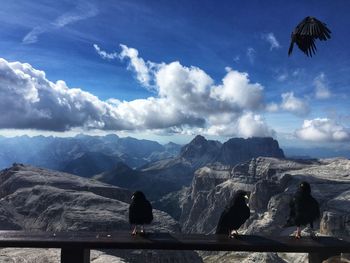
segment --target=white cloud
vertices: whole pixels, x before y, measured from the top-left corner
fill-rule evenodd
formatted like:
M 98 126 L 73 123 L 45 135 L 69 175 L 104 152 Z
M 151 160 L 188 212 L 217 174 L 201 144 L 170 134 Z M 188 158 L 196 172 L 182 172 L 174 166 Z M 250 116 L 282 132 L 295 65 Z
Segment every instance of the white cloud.
M 155 74 L 156 70 L 161 66 L 161 64 L 157 64 L 149 61 L 145 61 L 143 58 L 139 57 L 139 52 L 135 48 L 131 48 L 125 45 L 120 44 L 121 49 L 122 49 L 120 53 L 115 52 L 109 53 L 101 49 L 97 44 L 92 44 L 95 50 L 101 58 L 110 60 L 117 59 L 123 60 L 128 59 L 129 60 L 128 69 L 136 73 L 136 77 L 140 84 L 148 89 L 153 91 L 158 88 L 154 85 Z
M 246 53 L 247 56 L 251 64 L 254 64 L 255 60 L 255 58 L 256 52 L 254 48 L 250 47 L 248 47 Z
M 144 85 L 154 84 L 156 95 L 152 97 L 130 101 L 123 101 L 117 98 L 111 98 L 105 101 L 99 100 L 96 96 L 77 88 L 69 88 L 64 81 L 52 82 L 46 78 L 44 71 L 37 70 L 27 63 L 11 62 L 0 59 L 0 95 L 2 99 L 0 106 L 0 129 L 26 129 L 58 131 L 69 131 L 76 128 L 124 131 L 143 131 L 148 130 L 174 132 L 189 134 L 196 132 L 229 136 L 268 136 L 274 133 L 256 112 L 264 108 L 263 97 L 263 86 L 258 83 L 252 83 L 247 73 L 238 72 L 228 67 L 221 83 L 215 84 L 213 79 L 201 69 L 193 66 L 187 67 L 176 61 L 168 64 L 162 63 L 145 62 L 138 54 L 138 50 L 122 45 L 122 52 L 109 57 L 113 59 L 118 55 L 119 59 L 128 58 L 130 62 L 129 68 L 135 72 L 140 83 Z M 104 57 L 108 58 L 108 53 L 104 54 L 98 46 L 94 46 Z
M 136 49 L 127 47 L 127 46 L 122 44 L 119 46 L 123 49 L 122 50 L 120 54 L 120 58 L 123 59 L 127 58 L 130 60 L 129 69 L 135 70 L 138 81 L 144 86 L 147 87 L 152 87 L 151 83 L 153 71 L 155 64 L 149 61 L 145 62 L 143 59 L 138 56 L 138 52 Z
M 123 127 L 122 122 L 113 122 L 112 109 L 108 104 L 102 102 L 96 97 L 91 94 L 78 89 L 69 89 L 64 81 L 58 81 L 54 83 L 47 80 L 44 72 L 32 68 L 29 64 L 25 63 L 14 62 L 10 63 L 3 59 L 0 59 L 0 96 L 2 100 L 0 107 L 1 114 L 0 119 L 0 128 L 37 129 L 59 131 L 69 130 L 73 127 L 88 127 L 105 128 L 105 123 L 109 122 L 109 125 L 115 128 L 119 128 Z
M 284 93 L 280 96 L 282 97 L 282 102 L 280 106 L 283 110 L 290 112 L 298 116 L 303 116 L 307 115 L 310 111 L 308 103 L 305 100 L 295 97 L 293 92 L 286 92 L 288 93 Z
M 119 54 L 115 52 L 111 53 L 107 53 L 106 51 L 102 50 L 101 49 L 97 44 L 93 44 L 93 46 L 100 57 L 104 59 L 111 60 L 118 58 L 119 58 Z
M 278 74 L 277 79 L 279 82 L 283 82 L 283 81 L 287 80 L 288 76 L 288 73 L 283 73 L 279 75 Z
M 267 110 L 265 111 L 272 112 L 278 112 L 280 108 L 280 106 L 276 103 L 272 103 L 274 102 L 267 104 L 265 108 Z
M 263 119 L 260 115 L 258 115 L 251 113 L 246 113 L 239 118 L 238 123 L 238 130 L 240 135 L 244 137 L 249 137 L 258 136 L 262 137 L 269 136 L 273 136 L 276 134 L 275 133 L 272 129 L 268 127 Z
M 262 38 L 270 44 L 270 51 L 274 50 L 272 49 L 276 49 L 280 48 L 280 45 L 278 41 L 272 32 L 265 34 L 262 35 Z
M 304 120 L 304 122 L 301 129 L 296 130 L 295 134 L 299 138 L 305 140 L 319 142 L 329 142 L 346 141 L 350 141 L 350 131 L 346 128 L 332 120 L 327 118 L 318 118 L 311 120 Z
M 185 67 L 178 62 L 154 64 L 148 80 L 156 85 L 156 96 L 132 101 L 122 101 L 116 98 L 112 98 L 106 101 L 102 101 L 92 94 L 76 88 L 69 88 L 64 81 L 52 82 L 46 78 L 44 71 L 37 70 L 27 63 L 11 62 L 0 59 L 0 95 L 2 99 L 0 106 L 0 128 L 7 129 L 30 129 L 60 131 L 67 131 L 76 128 L 125 131 L 130 130 L 163 130 L 185 133 L 200 131 L 204 134 L 214 133 L 218 135 L 237 136 L 265 136 L 272 135 L 271 131 L 260 117 L 253 112 L 263 108 L 263 87 L 258 83 L 252 83 L 247 73 L 242 73 L 229 68 L 220 85 L 216 85 L 211 77 L 198 67 Z M 124 55 L 134 58 L 134 64 L 140 63 L 140 59 L 135 51 L 126 47 L 129 53 Z M 136 67 L 132 67 L 136 74 L 143 71 Z M 145 78 L 138 78 L 140 83 L 144 83 Z
M 223 80 L 223 84 L 213 88 L 211 92 L 211 97 L 217 99 L 221 101 L 225 101 L 240 108 L 254 110 L 262 107 L 263 97 L 263 87 L 258 83 L 250 83 L 249 77 L 247 73 L 242 73 L 237 71 L 231 70 L 226 75 Z
M 28 44 L 37 43 L 39 35 L 54 30 L 62 28 L 70 24 L 89 18 L 96 16 L 98 14 L 98 10 L 93 4 L 85 2 L 79 2 L 75 9 L 65 13 L 58 17 L 52 22 L 44 25 L 40 25 L 33 28 L 30 32 L 26 34 L 22 40 L 23 44 Z
M 302 74 L 303 70 L 299 68 L 295 69 L 292 73 L 292 76 L 295 77 L 300 76 L 298 75 Z
M 325 74 L 323 73 L 322 73 L 316 77 L 313 82 L 313 83 L 315 87 L 315 97 L 318 99 L 327 99 L 331 97 L 331 93 L 328 87 Z
M 231 125 L 227 125 L 228 122 L 224 122 L 220 123 L 220 121 L 216 123 L 211 125 L 204 133 L 203 131 L 199 132 L 214 136 L 220 135 L 221 136 L 231 136 L 233 135 L 246 138 L 253 137 L 274 137 L 276 133 L 274 130 L 269 127 L 261 116 L 257 114 L 251 112 L 247 112 L 243 114 L 237 119 L 231 117 L 233 116 L 226 116 L 223 118 L 231 119 Z

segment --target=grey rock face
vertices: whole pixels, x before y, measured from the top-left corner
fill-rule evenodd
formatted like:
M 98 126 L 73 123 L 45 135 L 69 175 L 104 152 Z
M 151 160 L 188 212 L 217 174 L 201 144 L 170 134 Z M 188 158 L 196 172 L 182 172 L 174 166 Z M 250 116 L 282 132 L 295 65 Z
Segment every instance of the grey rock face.
M 240 138 L 233 138 L 229 140 L 223 144 L 217 157 L 217 161 L 224 164 L 234 165 L 249 160 L 249 159 L 261 156 L 269 157 L 284 158 L 284 154 L 282 150 L 279 146 L 278 142 L 272 138 L 267 137 L 265 138 L 250 138 L 246 139 Z
M 318 233 L 345 237 L 349 236 L 350 222 L 350 160 L 340 158 L 332 159 L 308 160 L 292 160 L 264 157 L 260 157 L 235 166 L 209 165 L 196 171 L 191 186 L 188 191 L 184 193 L 180 221 L 183 231 L 191 233 L 213 233 L 221 213 L 235 192 L 239 189 L 251 192 L 250 201 L 251 217 L 240 230 L 241 233 L 264 235 L 289 235 L 296 229 L 283 227 L 289 214 L 289 202 L 299 183 L 304 180 L 308 181 L 311 185 L 313 195 L 320 204 L 321 210 L 320 229 Z M 205 261 L 210 262 L 217 256 L 207 256 Z M 270 262 L 267 258 L 258 262 Z M 316 221 L 315 229 L 320 228 Z M 290 256 L 280 258 L 282 261 Z M 291 258 L 297 259 L 297 254 Z
M 0 219 L 0 229 L 13 229 L 47 231 L 112 231 L 121 230 L 130 231 L 128 220 L 128 210 L 131 191 L 101 183 L 97 181 L 63 173 L 18 164 L 10 168 L 0 172 L 0 209 L 3 213 Z M 119 262 L 120 257 L 127 262 L 152 262 L 147 259 L 147 254 L 152 253 L 153 262 L 163 262 L 180 261 L 185 258 L 189 262 L 201 262 L 200 257 L 194 252 L 169 252 L 143 251 L 139 252 L 133 251 L 112 250 L 106 255 L 99 257 L 96 262 Z M 176 232 L 180 230 L 179 224 L 170 216 L 164 212 L 154 209 L 154 220 L 148 230 L 154 232 Z M 17 252 L 0 250 L 0 254 L 14 258 L 21 256 Z M 47 251 L 43 254 L 47 258 L 47 262 L 51 262 L 56 257 Z M 35 253 L 29 251 L 29 259 L 33 255 L 33 261 L 28 262 L 35 262 Z M 139 256 L 133 257 L 135 253 Z
M 216 162 L 216 157 L 219 153 L 220 149 L 222 145 L 220 142 L 206 139 L 202 135 L 197 135 L 190 143 L 186 145 L 182 148 L 179 156 L 190 162 L 193 167 L 198 168 L 208 163 Z
M 88 191 L 100 196 L 120 200 L 124 202 L 129 202 L 131 194 L 129 190 L 105 184 L 94 180 L 90 180 L 73 175 L 56 171 L 19 164 L 14 164 L 14 166 L 8 169 L 5 169 L 0 172 L 0 197 L 3 197 L 13 193 L 22 188 L 30 188 L 38 185 L 47 186 L 52 186 L 56 188 L 69 190 L 82 191 Z
M 160 199 L 153 202 L 152 201 L 152 206 L 157 209 L 164 211 L 171 215 L 174 219 L 178 221 L 180 219 L 183 207 L 184 200 L 186 197 L 189 190 L 189 187 L 185 187 L 179 191 L 170 193 L 164 196 Z

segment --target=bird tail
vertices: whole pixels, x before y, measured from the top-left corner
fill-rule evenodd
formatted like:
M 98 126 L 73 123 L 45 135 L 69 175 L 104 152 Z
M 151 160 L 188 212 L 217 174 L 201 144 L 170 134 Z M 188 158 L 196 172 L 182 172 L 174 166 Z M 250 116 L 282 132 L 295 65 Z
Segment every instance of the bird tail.
M 288 56 L 290 56 L 293 50 L 294 42 L 292 41 L 289 48 L 288 52 Z
M 293 226 L 295 226 L 296 225 L 294 221 L 295 220 L 288 219 L 286 223 L 283 227 L 283 228 L 287 228 Z
M 224 234 L 228 233 L 228 229 L 219 225 L 218 225 L 215 233 L 218 234 Z

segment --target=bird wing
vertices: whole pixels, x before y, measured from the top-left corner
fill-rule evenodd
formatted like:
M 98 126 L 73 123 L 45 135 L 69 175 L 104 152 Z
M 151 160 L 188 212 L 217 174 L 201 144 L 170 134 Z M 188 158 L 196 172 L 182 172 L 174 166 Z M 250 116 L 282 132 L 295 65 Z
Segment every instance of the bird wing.
M 296 201 L 296 198 L 294 197 L 290 200 L 289 205 L 290 210 L 289 217 L 287 220 L 287 222 L 284 227 L 287 227 L 295 225 L 296 209 L 295 205 Z
M 313 38 L 314 39 L 326 40 L 331 38 L 330 37 L 331 32 L 329 29 L 326 25 L 326 24 L 317 19 L 313 17 L 307 17 L 301 21 L 297 26 L 295 32 L 295 33 L 300 35 L 303 36 L 308 36 Z
M 144 206 L 143 205 L 145 220 L 146 223 L 151 223 L 153 221 L 153 217 L 152 206 L 148 200 L 146 200 Z
M 129 223 L 132 224 L 149 224 L 152 222 L 153 218 L 152 207 L 148 200 L 135 200 L 130 204 L 129 209 Z
M 134 201 L 132 202 L 131 203 L 129 207 L 129 223 L 132 224 L 134 223 L 137 217 L 137 208 Z
M 226 234 L 228 233 L 229 227 L 227 220 L 227 214 L 228 212 L 226 208 L 222 213 L 218 222 L 216 230 L 216 234 Z
M 309 204 L 310 210 L 310 214 L 312 221 L 313 221 L 319 218 L 320 216 L 320 210 L 319 205 L 316 199 L 314 199 L 311 195 L 310 198 Z
M 317 49 L 316 47 L 314 38 L 309 36 L 300 36 L 296 41 L 296 43 L 301 51 L 305 53 L 306 55 L 311 57 L 315 54 Z
M 244 221 L 245 222 L 250 216 L 250 210 L 248 206 L 246 206 L 246 207 L 243 214 L 245 215 L 243 215 Z

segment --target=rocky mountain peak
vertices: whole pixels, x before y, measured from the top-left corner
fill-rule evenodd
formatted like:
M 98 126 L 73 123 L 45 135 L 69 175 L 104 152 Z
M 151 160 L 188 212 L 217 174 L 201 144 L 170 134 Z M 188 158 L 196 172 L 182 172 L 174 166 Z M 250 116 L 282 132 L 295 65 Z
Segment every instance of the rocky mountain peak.
M 206 157 L 206 162 L 207 162 L 214 158 L 218 152 L 221 146 L 221 143 L 217 141 L 209 140 L 208 140 L 204 137 L 200 135 L 197 135 L 191 142 L 183 147 L 182 148 L 180 153 L 180 157 L 190 161 L 196 161 L 196 159 L 200 159 L 204 157 Z
M 224 164 L 234 165 L 235 164 L 249 160 L 249 159 L 261 156 L 268 157 L 285 158 L 283 151 L 279 146 L 278 141 L 270 137 L 254 137 L 245 139 L 241 138 L 232 138 L 223 144 L 220 153 L 218 157 L 218 161 Z

